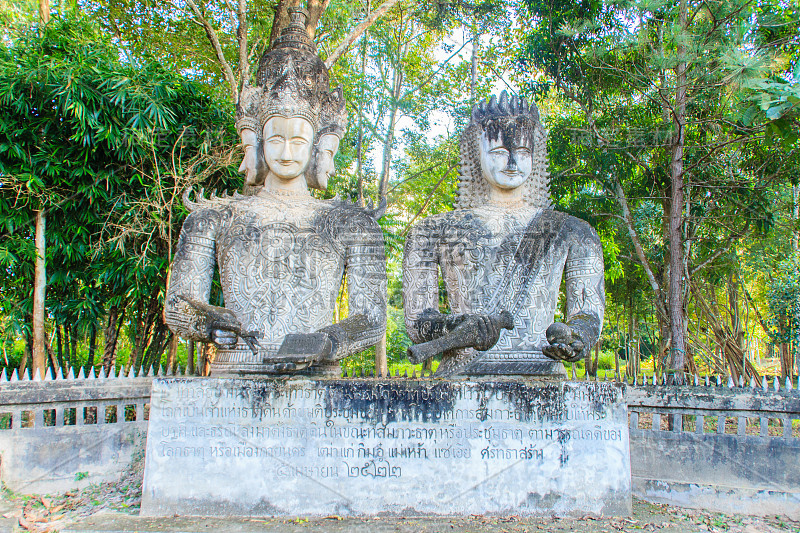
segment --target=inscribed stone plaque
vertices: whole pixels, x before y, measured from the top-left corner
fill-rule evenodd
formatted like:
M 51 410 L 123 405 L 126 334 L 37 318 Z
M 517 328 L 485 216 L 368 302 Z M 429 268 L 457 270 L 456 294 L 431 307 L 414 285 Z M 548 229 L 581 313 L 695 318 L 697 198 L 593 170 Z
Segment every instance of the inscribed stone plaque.
M 631 512 L 631 484 L 627 415 L 623 385 L 592 382 L 461 382 L 451 381 L 169 378 L 153 380 L 142 507 L 143 515 L 367 515 L 572 514 L 625 515 Z

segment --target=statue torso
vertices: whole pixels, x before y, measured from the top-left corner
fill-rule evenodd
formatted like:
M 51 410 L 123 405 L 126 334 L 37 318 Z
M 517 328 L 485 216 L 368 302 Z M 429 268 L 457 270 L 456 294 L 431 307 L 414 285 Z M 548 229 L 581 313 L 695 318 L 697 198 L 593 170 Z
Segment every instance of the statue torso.
M 216 252 L 225 307 L 233 311 L 246 329 L 260 331 L 264 336 L 264 344 L 279 342 L 288 333 L 315 331 L 331 323 L 344 268 L 345 250 L 329 220 L 334 214 L 335 207 L 331 203 L 304 196 L 257 195 L 240 199 L 218 209 L 220 217 L 216 237 Z
M 507 308 L 515 317 L 515 327 L 513 331 L 504 330 L 498 342 L 489 352 L 522 351 L 538 351 L 546 341 L 544 333 L 553 320 L 569 245 L 568 241 L 553 242 L 539 264 L 533 266 L 531 279 L 525 284 L 520 284 L 520 275 L 514 275 L 515 253 L 530 222 L 541 211 L 533 208 L 506 210 L 489 206 L 475 209 L 458 210 L 441 216 L 438 224 L 440 236 L 437 253 L 452 313 L 495 313 Z

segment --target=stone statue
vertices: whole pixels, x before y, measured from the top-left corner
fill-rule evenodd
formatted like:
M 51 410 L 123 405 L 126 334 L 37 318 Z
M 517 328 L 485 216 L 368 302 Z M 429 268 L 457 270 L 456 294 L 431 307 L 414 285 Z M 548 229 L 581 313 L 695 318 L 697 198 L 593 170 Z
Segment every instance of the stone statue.
M 260 60 L 256 86 L 244 89 L 237 111 L 237 125 L 246 151 L 241 170 L 252 194 L 205 198 L 200 193 L 193 203 L 186 194 L 184 200 L 191 212 L 183 226 L 171 271 L 165 306 L 166 322 L 172 330 L 186 338 L 216 343 L 219 349 L 211 366 L 212 375 L 238 375 L 303 371 L 339 375 L 337 360 L 375 344 L 385 331 L 386 303 L 386 276 L 383 237 L 376 220 L 376 211 L 337 200 L 325 201 L 312 198 L 307 187 L 325 188 L 333 167 L 333 159 L 347 123 L 342 89 L 330 90 L 328 72 L 305 30 L 306 11 L 294 8 L 291 13 L 292 22 Z M 349 317 L 332 325 L 335 306 L 346 276 Z M 216 266 L 219 271 L 224 307 L 209 304 L 209 296 Z
M 403 290 L 407 331 L 413 343 L 423 343 L 408 350 L 412 359 L 421 360 L 444 351 L 437 375 L 491 375 L 495 374 L 564 375 L 562 360 L 574 361 L 584 356 L 596 342 L 601 330 L 605 304 L 602 246 L 595 232 L 586 222 L 551 209 L 545 135 L 536 105 L 503 92 L 499 99 L 494 97 L 475 106 L 460 143 L 461 167 L 456 210 L 426 218 L 412 228 L 406 242 L 403 267 Z M 563 273 L 566 277 L 566 324 L 553 324 Z M 442 273 L 450 314 L 439 312 L 439 269 Z

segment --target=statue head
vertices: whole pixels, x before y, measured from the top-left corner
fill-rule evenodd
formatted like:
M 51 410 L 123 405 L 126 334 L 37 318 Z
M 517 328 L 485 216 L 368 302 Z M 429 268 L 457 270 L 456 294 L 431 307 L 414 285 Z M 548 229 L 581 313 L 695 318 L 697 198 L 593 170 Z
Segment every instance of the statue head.
M 343 135 L 347 122 L 343 93 L 340 87 L 330 92 L 328 69 L 317 54 L 316 47 L 306 31 L 307 12 L 301 8 L 289 8 L 290 23 L 260 60 L 256 80 L 258 86 L 257 97 L 241 104 L 240 116 L 254 114 L 263 148 L 263 161 L 272 173 L 282 179 L 290 180 L 304 173 L 310 186 L 323 189 L 327 186 L 327 178 L 333 171 L 333 157 L 338 149 L 338 141 Z M 250 185 L 261 185 L 264 178 L 261 174 L 259 182 Z
M 459 178 L 457 208 L 471 208 L 486 204 L 491 188 L 509 190 L 523 187 L 523 201 L 533 207 L 548 208 L 552 206 L 549 195 L 549 181 L 547 172 L 546 135 L 540 121 L 537 107 L 516 96 L 509 97 L 503 90 L 499 100 L 494 96 L 473 106 L 470 122 L 462 135 L 460 144 L 461 170 Z
M 306 173 L 306 181 L 310 187 L 322 190 L 327 190 L 328 180 L 335 170 L 334 158 L 347 126 L 347 115 L 342 87 L 338 87 L 329 93 L 323 104 L 320 117 L 322 126 L 318 133 L 312 156 L 312 161 Z
M 305 117 L 297 116 L 273 115 L 266 122 L 263 133 L 263 141 L 264 159 L 270 171 L 281 180 L 291 180 L 304 173 L 310 162 L 314 137 L 314 129 L 312 125 Z

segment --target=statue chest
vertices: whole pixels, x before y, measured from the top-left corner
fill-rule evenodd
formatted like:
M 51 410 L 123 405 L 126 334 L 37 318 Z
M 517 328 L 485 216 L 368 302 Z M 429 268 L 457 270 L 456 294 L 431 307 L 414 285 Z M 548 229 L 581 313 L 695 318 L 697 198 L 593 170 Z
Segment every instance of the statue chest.
M 506 309 L 513 312 L 521 307 L 537 306 L 550 307 L 558 293 L 567 249 L 558 242 L 542 243 L 545 251 L 531 264 L 519 260 L 519 249 L 532 215 L 528 216 L 477 217 L 469 224 L 459 225 L 443 233 L 438 254 L 452 312 L 459 313 L 482 311 L 488 312 Z
M 328 236 L 317 232 L 311 223 L 312 218 L 303 216 L 294 217 L 281 216 L 271 219 L 262 213 L 231 213 L 225 217 L 217 235 L 217 259 L 226 307 L 235 312 L 242 322 L 271 336 L 281 336 L 291 332 L 314 330 L 321 324 L 330 322 L 344 267 L 344 254 Z

